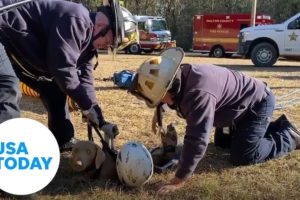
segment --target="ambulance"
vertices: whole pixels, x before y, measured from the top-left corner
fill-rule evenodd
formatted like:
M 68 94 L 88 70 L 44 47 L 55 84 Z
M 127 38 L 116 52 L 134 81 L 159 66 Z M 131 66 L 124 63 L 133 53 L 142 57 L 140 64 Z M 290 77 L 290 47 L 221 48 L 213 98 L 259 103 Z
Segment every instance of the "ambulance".
M 198 14 L 193 17 L 193 41 L 192 48 L 193 52 L 208 53 L 212 57 L 216 57 L 218 58 L 226 56 L 230 56 L 235 53 L 237 53 L 239 40 L 239 32 L 243 29 L 250 26 L 251 22 L 251 14 Z M 262 14 L 256 15 L 256 25 L 272 24 L 273 21 L 270 15 Z

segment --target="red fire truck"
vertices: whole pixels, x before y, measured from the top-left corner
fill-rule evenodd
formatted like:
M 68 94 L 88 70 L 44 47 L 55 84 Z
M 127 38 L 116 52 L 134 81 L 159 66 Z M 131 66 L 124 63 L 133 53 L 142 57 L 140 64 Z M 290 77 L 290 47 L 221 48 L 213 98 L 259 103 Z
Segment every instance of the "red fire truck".
M 172 40 L 171 39 L 171 34 L 170 30 L 168 30 L 167 26 L 166 21 L 163 17 L 151 16 L 142 16 L 134 15 L 135 19 L 138 25 L 139 35 L 139 43 L 133 44 L 127 48 L 129 52 L 134 54 L 139 53 L 142 51 L 146 53 L 150 53 L 154 51 L 160 51 L 163 49 L 170 47 L 175 47 L 176 45 L 176 41 Z
M 209 53 L 210 56 L 215 57 L 231 56 L 233 54 L 237 52 L 238 46 L 238 35 L 241 29 L 245 28 L 250 26 L 251 20 L 251 14 L 202 14 L 204 15 L 199 14 L 194 16 L 193 23 L 193 48 L 192 46 L 194 52 Z M 270 15 L 260 14 L 256 16 L 256 25 L 270 24 L 274 23 Z

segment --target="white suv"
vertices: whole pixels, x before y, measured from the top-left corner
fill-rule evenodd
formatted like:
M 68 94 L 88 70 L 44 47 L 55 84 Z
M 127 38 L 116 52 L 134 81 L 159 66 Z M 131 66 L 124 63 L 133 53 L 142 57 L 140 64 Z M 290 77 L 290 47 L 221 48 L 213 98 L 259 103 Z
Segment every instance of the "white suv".
M 252 62 L 258 67 L 271 67 L 277 60 L 279 56 L 283 57 L 294 58 L 300 58 L 300 13 L 297 14 L 284 22 L 280 24 L 268 25 L 264 25 L 242 29 L 240 32 L 239 41 L 239 46 L 238 53 L 246 57 L 247 58 L 251 58 Z

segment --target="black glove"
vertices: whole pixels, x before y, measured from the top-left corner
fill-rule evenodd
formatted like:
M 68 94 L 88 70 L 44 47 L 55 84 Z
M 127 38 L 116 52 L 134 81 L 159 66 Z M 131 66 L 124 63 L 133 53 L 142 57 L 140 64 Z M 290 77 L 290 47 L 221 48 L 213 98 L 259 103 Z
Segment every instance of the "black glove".
M 94 105 L 88 110 L 86 110 L 82 111 L 83 115 L 93 124 L 99 127 L 103 132 L 111 137 L 114 137 L 119 134 L 119 131 L 117 125 L 105 121 L 103 117 L 102 112 L 99 106 L 98 105 Z
M 87 118 L 88 121 L 95 125 L 99 127 L 103 126 L 105 123 L 102 113 L 102 112 L 99 106 L 97 105 L 93 105 L 90 109 L 86 110 L 83 110 L 82 113 L 85 118 Z

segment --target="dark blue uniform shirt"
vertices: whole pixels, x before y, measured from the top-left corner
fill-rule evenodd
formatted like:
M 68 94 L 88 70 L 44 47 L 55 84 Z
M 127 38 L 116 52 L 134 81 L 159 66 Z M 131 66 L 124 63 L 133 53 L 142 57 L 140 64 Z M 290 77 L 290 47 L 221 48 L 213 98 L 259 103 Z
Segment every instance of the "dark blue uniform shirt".
M 92 73 L 94 65 L 92 65 L 91 61 L 95 54 L 95 50 L 91 49 L 91 42 L 93 31 L 93 24 L 88 11 L 83 5 L 66 1 L 56 0 L 35 0 L 31 2 L 5 13 L 0 16 L 0 36 L 1 40 L 7 49 L 19 59 L 22 60 L 27 69 L 31 69 L 36 72 L 54 77 L 54 80 L 64 92 L 77 102 L 82 109 L 88 109 L 97 102 L 93 84 L 93 77 Z M 18 1 L 8 0 L 0 0 L 0 5 L 2 6 Z
M 203 157 L 209 142 L 209 134 L 213 126 L 225 127 L 230 126 L 233 122 L 238 120 L 249 108 L 253 107 L 255 103 L 259 102 L 263 99 L 264 90 L 266 86 L 262 81 L 252 78 L 237 71 L 230 70 L 226 68 L 212 65 L 197 65 L 183 64 L 181 71 L 181 87 L 176 103 L 182 115 L 186 120 L 187 123 L 183 149 L 178 170 L 176 176 L 184 179 L 190 176 L 195 169 L 198 163 Z

